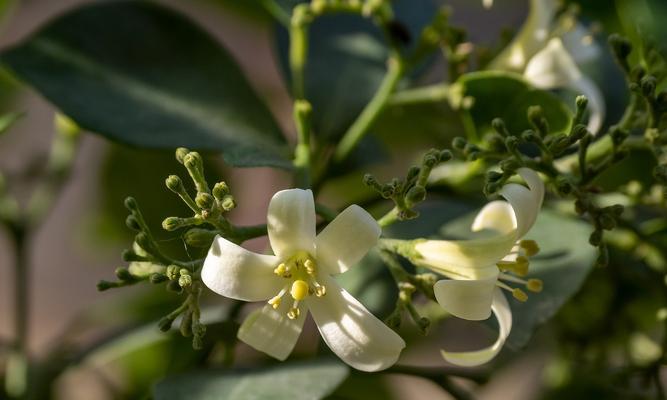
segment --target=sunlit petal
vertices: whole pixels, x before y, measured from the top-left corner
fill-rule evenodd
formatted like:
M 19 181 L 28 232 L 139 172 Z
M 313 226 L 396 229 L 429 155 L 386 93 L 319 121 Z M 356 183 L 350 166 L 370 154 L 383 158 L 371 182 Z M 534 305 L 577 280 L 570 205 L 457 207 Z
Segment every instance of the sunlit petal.
M 284 284 L 283 280 L 274 274 L 273 270 L 278 262 L 278 258 L 274 256 L 255 254 L 219 236 L 216 236 L 206 258 L 201 271 L 202 281 L 213 291 L 223 296 L 244 301 L 259 301 L 266 300 L 273 296 L 281 289 Z
M 442 350 L 441 352 L 446 361 L 456 365 L 467 367 L 477 366 L 486 363 L 495 357 L 501 350 L 511 330 L 512 324 L 512 316 L 510 307 L 500 289 L 495 289 L 493 300 L 491 308 L 498 321 L 499 329 L 499 334 L 495 343 L 491 346 L 480 350 L 467 352 L 449 352 Z
M 369 372 L 382 370 L 388 368 L 396 362 L 405 344 L 402 338 L 373 315 L 359 302 L 342 288 L 331 278 L 326 277 L 323 282 L 327 288 L 327 294 L 321 298 L 309 298 L 307 301 L 314 320 L 324 340 L 334 353 L 348 364 L 357 369 Z
M 543 201 L 544 193 L 544 184 L 534 171 L 522 167 L 519 172 L 531 189 L 521 185 L 512 183 L 504 185 L 500 193 L 511 205 L 515 213 L 517 225 L 517 238 L 523 237 L 531 228 L 534 224 L 536 220 Z
M 481 231 L 486 229 L 495 231 L 501 233 L 508 233 L 516 229 L 517 225 L 514 211 L 508 202 L 500 200 L 490 202 L 480 210 L 475 219 L 471 228 L 473 232 Z
M 298 251 L 304 251 L 314 254 L 315 248 L 316 218 L 312 190 L 290 189 L 277 192 L 270 201 L 267 218 L 267 227 L 270 244 L 275 254 L 281 258 L 286 259 Z
M 344 272 L 360 261 L 368 251 L 376 245 L 381 232 L 380 228 L 375 219 L 362 208 L 356 205 L 352 205 L 339 214 L 316 238 L 316 251 L 318 264 L 322 265 L 330 275 Z
M 273 309 L 271 305 L 266 305 L 262 308 L 254 311 L 248 316 L 240 327 L 237 335 L 238 339 L 259 351 L 263 352 L 281 361 L 286 359 L 292 351 L 302 330 L 307 312 L 307 308 L 302 305 L 298 318 L 293 320 L 287 317 L 287 313 L 292 304 L 289 302 L 282 302 L 278 309 Z
M 494 296 L 494 290 L 496 286 L 497 275 L 483 279 L 475 280 L 441 280 L 436 283 L 433 288 L 436 299 L 441 306 L 449 313 L 457 317 L 469 320 L 483 320 L 488 318 L 491 314 L 491 307 Z

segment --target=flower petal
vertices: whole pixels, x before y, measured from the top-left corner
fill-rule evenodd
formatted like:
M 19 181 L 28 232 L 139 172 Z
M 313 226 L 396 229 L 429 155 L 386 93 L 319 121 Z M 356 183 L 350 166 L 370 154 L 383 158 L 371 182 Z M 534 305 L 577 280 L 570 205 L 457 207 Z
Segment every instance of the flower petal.
M 247 317 L 239 329 L 237 335 L 238 339 L 259 351 L 263 352 L 277 359 L 282 361 L 286 359 L 292 351 L 301 333 L 308 310 L 304 305 L 300 306 L 301 310 L 298 318 L 292 320 L 287 317 L 287 313 L 292 305 L 291 301 L 283 301 L 278 309 L 273 309 L 271 305 L 266 305 L 262 308 L 254 311 Z
M 328 288 L 325 296 L 321 298 L 310 297 L 306 300 L 314 320 L 324 340 L 334 353 L 350 366 L 363 371 L 371 372 L 386 369 L 396 362 L 405 344 L 402 338 L 373 315 L 359 302 L 342 288 L 338 284 L 333 278 L 325 277 L 322 282 Z
M 316 219 L 313 194 L 311 190 L 293 189 L 288 189 L 276 193 L 270 201 L 267 218 L 267 227 L 269 240 L 274 253 L 282 259 L 288 258 L 298 251 L 305 251 L 313 255 L 315 250 L 314 243 L 316 228 Z
M 335 274 L 345 272 L 361 260 L 371 248 L 375 246 L 381 233 L 381 229 L 374 218 L 362 208 L 356 205 L 351 205 L 338 215 L 316 238 L 316 258 L 319 264 L 324 266 L 329 274 Z
M 259 301 L 266 300 L 278 293 L 285 284 L 284 280 L 273 273 L 273 270 L 278 263 L 278 258 L 274 256 L 255 254 L 219 236 L 216 236 L 205 260 L 201 272 L 202 281 L 213 291 L 223 296 L 244 301 Z
M 505 234 L 501 234 L 486 238 L 453 241 L 443 240 L 425 240 L 416 244 L 415 249 L 421 257 L 411 260 L 414 264 L 431 269 L 453 279 L 481 279 L 496 275 L 498 270 L 495 264 L 511 251 L 517 238 L 516 231 Z
M 534 224 L 536 220 L 543 202 L 544 192 L 544 185 L 538 175 L 532 170 L 525 168 L 521 168 L 518 172 L 524 179 L 531 189 L 529 189 L 522 185 L 512 183 L 504 185 L 499 193 L 511 204 L 515 214 L 517 225 L 517 233 L 516 238 L 521 238 L 529 231 Z
M 514 211 L 509 203 L 505 201 L 498 200 L 490 202 L 479 211 L 472 225 L 471 230 L 475 232 L 487 229 L 493 230 L 500 233 L 508 233 L 516 229 L 517 225 Z
M 577 66 L 574 60 L 559 38 L 552 38 L 545 48 L 536 54 L 528 63 L 524 72 L 524 78 L 536 87 L 544 89 L 566 88 L 580 93 L 588 97 L 591 113 L 588 128 L 592 133 L 597 133 L 603 122 L 605 107 L 603 96 L 594 82 L 584 76 Z
M 512 317 L 510 307 L 500 289 L 496 289 L 493 297 L 492 310 L 498 320 L 499 328 L 499 335 L 495 343 L 491 346 L 480 350 L 467 352 L 448 352 L 441 349 L 441 353 L 445 360 L 453 364 L 466 367 L 478 366 L 487 362 L 494 358 L 501 350 L 511 330 L 512 324 Z
M 433 287 L 435 296 L 439 304 L 449 313 L 459 318 L 470 320 L 483 320 L 488 318 L 491 314 L 491 309 L 495 286 L 497 280 L 497 276 L 491 276 L 487 278 L 475 280 L 441 280 L 435 283 Z

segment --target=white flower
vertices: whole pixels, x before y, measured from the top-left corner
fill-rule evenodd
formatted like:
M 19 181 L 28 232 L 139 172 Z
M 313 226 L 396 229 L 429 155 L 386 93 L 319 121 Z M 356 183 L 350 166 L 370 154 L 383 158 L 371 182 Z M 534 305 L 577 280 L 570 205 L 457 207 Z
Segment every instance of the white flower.
M 605 113 L 605 104 L 602 94 L 593 81 L 583 75 L 577 65 L 590 61 L 599 56 L 600 50 L 593 40 L 591 35 L 579 24 L 567 19 L 559 25 L 555 23 L 558 3 L 554 0 L 530 0 L 530 13 L 520 31 L 513 40 L 490 65 L 490 69 L 506 70 L 522 73 L 525 79 L 538 88 L 547 90 L 561 88 L 565 88 L 584 95 L 588 98 L 591 111 L 588 128 L 594 135 L 601 127 Z
M 597 133 L 602 125 L 605 112 L 605 105 L 603 96 L 595 83 L 581 72 L 559 38 L 553 38 L 548 43 L 546 47 L 531 58 L 524 72 L 524 78 L 536 87 L 543 89 L 566 88 L 586 96 L 591 111 L 591 115 L 588 124 L 588 128 L 592 133 Z
M 511 329 L 512 321 L 511 310 L 501 290 L 509 290 L 518 300 L 525 301 L 527 296 L 523 290 L 511 287 L 502 281 L 522 284 L 532 291 L 541 291 L 541 281 L 533 279 L 527 280 L 520 278 L 528 273 L 528 256 L 535 254 L 538 249 L 534 241 L 521 240 L 534 224 L 542 204 L 544 195 L 544 185 L 536 173 L 528 168 L 520 168 L 517 173 L 526 181 L 528 188 L 522 185 L 511 183 L 504 186 L 500 193 L 507 201 L 492 201 L 479 212 L 472 225 L 472 231 L 491 230 L 496 233 L 490 237 L 456 241 L 438 240 L 423 240 L 415 245 L 417 256 L 412 259 L 413 263 L 444 275 L 450 279 L 438 281 L 433 288 L 439 304 L 455 317 L 471 320 L 485 320 L 494 312 L 500 327 L 499 337 L 493 345 L 481 350 L 469 352 L 441 352 L 446 360 L 457 365 L 472 366 L 487 362 L 499 353 Z
M 207 256 L 201 273 L 203 282 L 213 291 L 223 296 L 245 301 L 268 301 L 268 304 L 250 314 L 239 329 L 238 338 L 254 348 L 282 361 L 292 352 L 301 331 L 309 309 L 324 340 L 334 353 L 351 366 L 362 371 L 376 371 L 385 369 L 394 364 L 405 344 L 401 337 L 375 317 L 359 302 L 339 285 L 332 276 L 346 271 L 355 265 L 376 244 L 381 232 L 377 223 L 365 210 L 355 205 L 348 207 L 316 236 L 316 218 L 313 196 L 311 190 L 291 189 L 277 192 L 270 201 L 267 219 L 268 237 L 275 255 L 262 255 L 251 252 L 221 237 L 216 238 Z

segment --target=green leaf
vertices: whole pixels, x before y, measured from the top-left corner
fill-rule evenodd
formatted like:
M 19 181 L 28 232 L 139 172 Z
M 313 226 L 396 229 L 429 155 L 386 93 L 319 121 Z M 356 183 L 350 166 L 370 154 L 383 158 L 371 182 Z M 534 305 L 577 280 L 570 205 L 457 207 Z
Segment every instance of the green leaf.
M 223 371 L 212 371 L 198 372 L 180 376 L 168 378 L 158 383 L 155 388 L 154 395 L 156 400 L 211 400 L 223 399 L 246 400 L 271 399 L 316 400 L 321 399 L 333 392 L 345 379 L 349 373 L 349 368 L 337 361 L 309 361 L 311 362 L 281 364 L 268 368 L 235 372 Z
M 0 60 L 85 129 L 124 143 L 147 148 L 172 148 L 183 146 L 195 149 L 223 152 L 228 163 L 238 166 L 269 166 L 290 168 L 285 141 L 272 115 L 252 89 L 234 60 L 225 49 L 191 21 L 173 11 L 151 3 L 137 1 L 100 2 L 82 7 L 59 18 L 20 45 L 0 54 Z
M 596 250 L 587 243 L 592 227 L 582 222 L 548 210 L 543 210 L 534 226 L 525 238 L 536 240 L 541 249 L 539 254 L 531 258 L 529 277 L 541 279 L 544 283 L 544 290 L 539 293 L 529 293 L 528 302 L 522 303 L 507 296 L 513 312 L 513 324 L 511 333 L 507 340 L 506 345 L 513 349 L 519 349 L 527 343 L 537 327 L 552 318 L 565 303 L 570 298 L 577 292 L 590 272 L 596 256 Z M 441 232 L 445 237 L 455 235 L 459 237 L 470 232 L 470 227 L 476 212 L 450 222 L 442 228 Z
M 533 88 L 518 75 L 513 73 L 496 71 L 482 71 L 469 73 L 461 76 L 452 89 L 456 94 L 452 102 L 464 107 L 469 98 L 472 102 L 469 111 L 479 134 L 490 129 L 491 120 L 498 117 L 504 120 L 509 131 L 514 134 L 519 134 L 524 130 L 531 128 L 527 119 L 527 108 L 536 105 L 541 106 L 552 132 L 563 132 L 569 129 L 572 118 L 572 111 L 555 95 L 550 92 Z
M 313 120 L 314 132 L 323 137 L 334 138 L 342 134 L 369 101 L 377 89 L 386 71 L 387 47 L 381 31 L 370 21 L 359 16 L 341 14 L 325 16 L 317 19 L 309 29 L 309 51 L 305 71 L 305 85 L 306 97 L 313 105 Z M 429 22 L 435 12 L 435 2 L 431 0 L 401 0 L 393 2 L 397 21 L 405 27 L 413 39 L 418 38 L 423 27 Z M 288 51 L 289 47 L 288 34 L 284 28 L 278 26 L 276 35 L 278 52 L 285 76 L 289 81 Z
M 11 112 L 0 116 L 0 135 L 1 135 L 8 131 L 13 125 L 25 115 L 25 113 L 19 112 Z

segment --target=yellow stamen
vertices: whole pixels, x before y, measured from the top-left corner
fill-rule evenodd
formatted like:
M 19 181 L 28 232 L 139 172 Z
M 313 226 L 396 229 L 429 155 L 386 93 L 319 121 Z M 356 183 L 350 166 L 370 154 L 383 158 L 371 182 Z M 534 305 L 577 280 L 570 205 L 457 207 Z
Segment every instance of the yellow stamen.
M 315 263 L 309 258 L 305 260 L 304 265 L 304 266 L 306 270 L 309 275 L 314 275 L 316 266 Z
M 520 243 L 520 247 L 524 249 L 526 256 L 531 257 L 539 253 L 540 249 L 539 246 L 536 241 L 532 240 L 522 240 Z
M 524 302 L 526 302 L 528 298 L 527 294 L 522 290 L 518 288 L 514 288 L 513 290 L 512 288 L 512 293 L 513 297 L 519 301 Z
M 272 309 L 276 309 L 280 306 L 282 297 L 279 295 L 278 295 L 269 300 L 268 303 L 269 304 L 274 308 Z
M 287 270 L 286 266 L 284 263 L 280 263 L 274 270 L 273 272 L 277 275 L 282 277 L 286 274 Z
M 295 280 L 292 284 L 290 293 L 293 298 L 298 301 L 305 299 L 309 292 L 309 285 L 305 281 L 301 280 Z
M 293 320 L 299 317 L 300 313 L 300 312 L 299 308 L 295 306 L 289 310 L 287 314 L 288 318 Z
M 541 292 L 543 288 L 543 282 L 539 279 L 529 279 L 526 285 L 527 289 L 533 292 Z
M 316 282 L 313 282 L 313 283 L 315 287 L 315 294 L 317 297 L 321 297 L 325 295 L 326 295 L 326 287 Z

